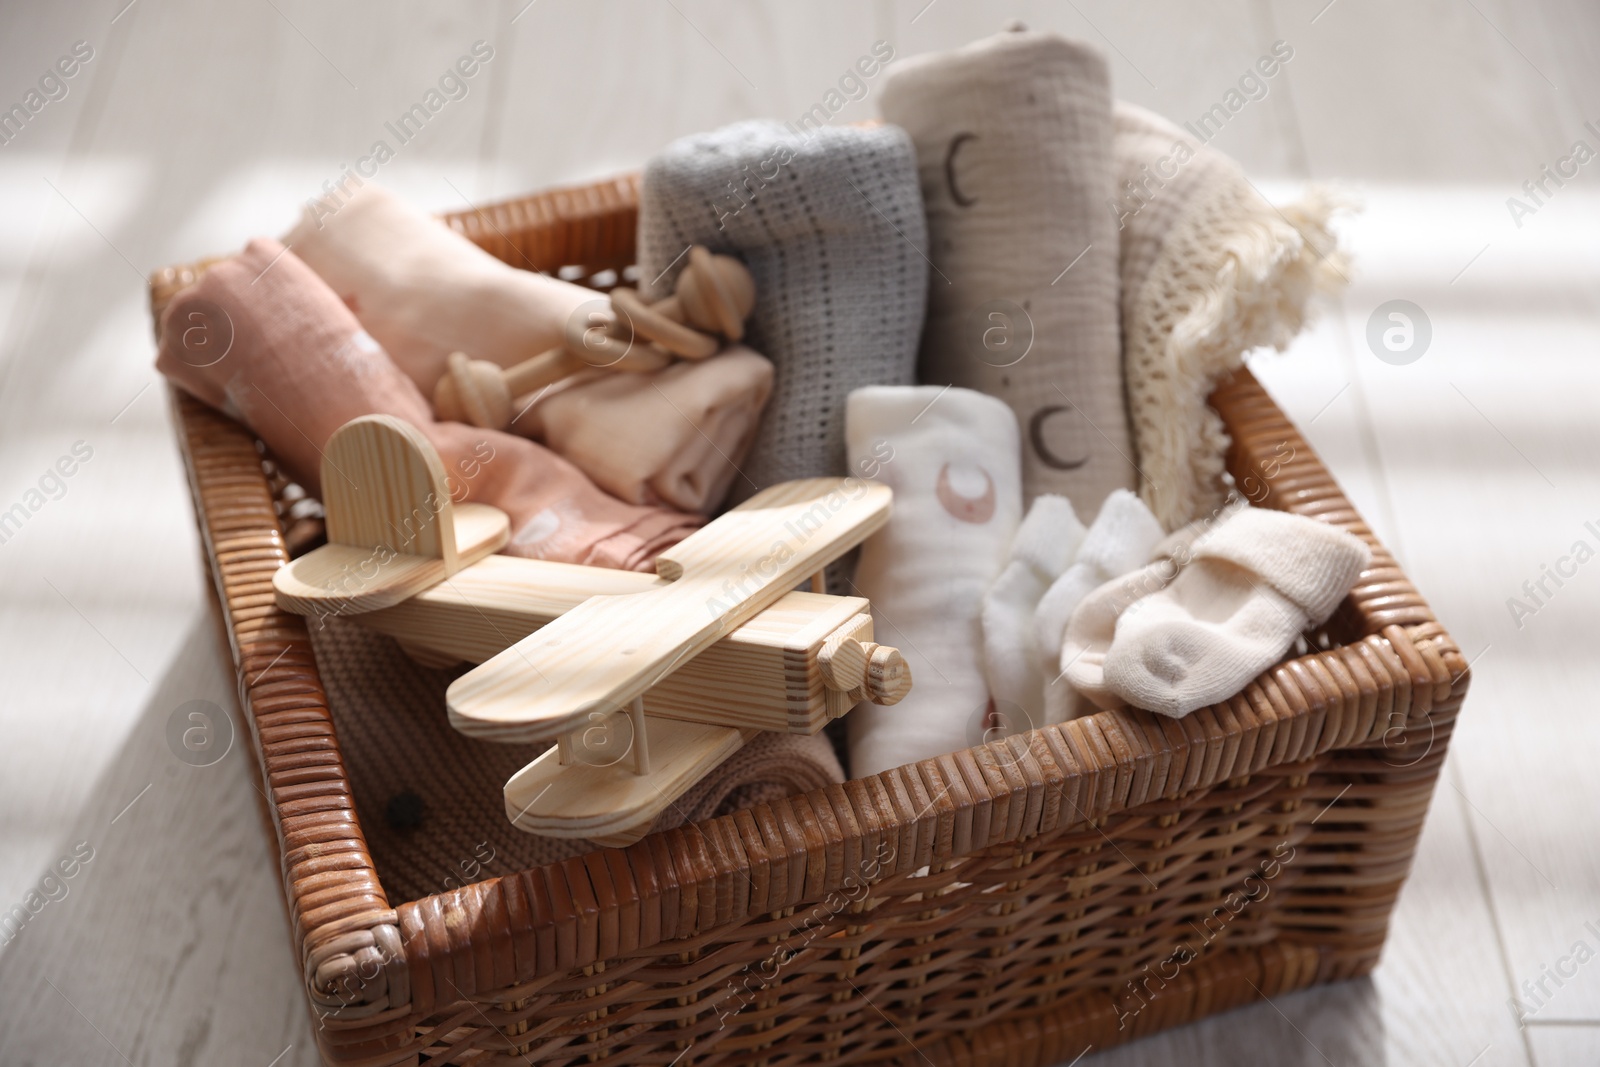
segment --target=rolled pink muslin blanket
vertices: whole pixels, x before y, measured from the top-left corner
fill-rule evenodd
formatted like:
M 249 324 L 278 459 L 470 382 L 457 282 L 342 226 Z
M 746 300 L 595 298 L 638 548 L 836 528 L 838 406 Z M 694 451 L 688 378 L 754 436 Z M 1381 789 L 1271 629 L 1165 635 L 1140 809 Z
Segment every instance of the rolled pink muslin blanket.
M 644 505 L 662 505 L 708 515 L 720 505 L 739 475 L 738 467 L 748 453 L 773 384 L 773 364 L 746 346 L 737 345 L 704 361 L 681 361 L 652 374 L 596 373 L 570 387 L 555 389 L 532 405 L 513 423 L 513 428 L 537 438 L 584 470 L 603 488 L 626 501 Z
M 561 344 L 569 318 L 609 307 L 607 298 L 592 290 L 501 262 L 443 222 L 379 186 L 366 183 L 338 201 L 326 199 L 307 211 L 286 240 L 295 253 L 333 288 L 362 324 L 429 398 L 453 351 L 508 367 Z M 750 349 L 730 364 L 722 356 L 642 374 L 584 374 L 552 388 L 539 398 L 515 398 L 512 431 L 535 438 L 579 468 L 605 490 L 628 502 L 709 514 L 721 504 L 750 445 L 772 385 L 772 366 Z
M 364 184 L 339 201 L 328 199 L 307 210 L 284 243 L 330 286 L 398 365 L 429 398 L 453 351 L 508 367 L 561 344 L 568 319 L 587 303 L 605 304 L 605 297 L 591 290 L 500 261 L 442 222 L 378 185 Z
M 604 494 L 571 464 L 533 442 L 514 435 L 434 420 L 423 396 L 322 280 L 274 239 L 256 239 L 238 256 L 217 264 L 172 300 L 161 320 L 157 368 L 188 392 L 242 420 L 259 434 L 290 475 L 314 494 L 320 494 L 321 447 L 341 425 L 363 414 L 391 414 L 416 425 L 440 453 L 455 500 L 489 503 L 509 513 L 512 535 L 506 554 L 643 571 L 660 551 L 686 536 L 698 523 L 698 518 L 661 508 L 630 505 Z

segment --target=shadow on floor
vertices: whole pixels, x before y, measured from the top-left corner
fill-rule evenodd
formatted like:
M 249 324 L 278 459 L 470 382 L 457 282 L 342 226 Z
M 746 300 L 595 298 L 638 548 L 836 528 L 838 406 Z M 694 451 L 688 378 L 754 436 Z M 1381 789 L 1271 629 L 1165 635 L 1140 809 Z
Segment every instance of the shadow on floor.
M 1284 995 L 1136 1041 L 1128 1045 L 1084 1057 L 1079 1067 L 1151 1067 L 1199 1063 L 1225 1063 L 1248 1067 L 1321 1067 L 1355 1065 L 1382 1067 L 1387 1063 L 1384 1026 L 1378 995 L 1370 978 L 1361 978 Z

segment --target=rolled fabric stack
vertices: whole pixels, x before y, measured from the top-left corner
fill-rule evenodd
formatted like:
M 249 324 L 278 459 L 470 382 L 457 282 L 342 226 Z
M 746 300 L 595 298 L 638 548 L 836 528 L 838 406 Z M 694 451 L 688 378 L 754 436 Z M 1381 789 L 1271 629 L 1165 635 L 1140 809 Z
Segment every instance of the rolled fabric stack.
M 508 368 L 565 343 L 572 323 L 609 310 L 607 300 L 595 291 L 499 261 L 439 220 L 424 213 L 392 193 L 369 182 L 339 201 L 309 207 L 285 241 L 337 294 L 426 396 L 432 396 L 453 352 Z M 583 470 L 600 488 L 630 503 L 710 514 L 721 504 L 752 441 L 772 384 L 772 366 L 752 348 L 737 346 L 724 354 L 638 373 L 587 371 L 526 397 L 513 398 L 512 430 L 536 439 Z
M 649 569 L 656 555 L 698 526 L 698 518 L 665 509 L 626 504 L 600 491 L 575 466 L 532 441 L 510 434 L 436 420 L 417 386 L 395 364 L 328 285 L 276 240 L 256 239 L 239 255 L 217 264 L 171 301 L 163 316 L 157 367 L 169 378 L 200 399 L 235 416 L 259 434 L 290 475 L 314 495 L 320 494 L 321 450 L 330 436 L 348 420 L 367 414 L 392 414 L 418 427 L 441 455 L 455 499 L 493 504 L 508 513 L 512 524 L 508 554 L 635 570 Z

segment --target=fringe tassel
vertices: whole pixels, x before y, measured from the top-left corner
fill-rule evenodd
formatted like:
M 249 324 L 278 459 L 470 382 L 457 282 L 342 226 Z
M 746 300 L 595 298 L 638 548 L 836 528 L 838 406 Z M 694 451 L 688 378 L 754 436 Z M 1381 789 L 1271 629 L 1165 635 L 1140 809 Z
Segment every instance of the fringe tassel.
M 1128 366 L 1140 379 L 1129 392 L 1140 437 L 1141 496 L 1169 531 L 1222 506 L 1227 488 L 1223 459 L 1230 440 L 1206 398 L 1218 382 L 1243 364 L 1247 352 L 1269 345 L 1282 352 L 1308 321 L 1314 296 L 1332 296 L 1344 286 L 1347 261 L 1330 227 L 1333 215 L 1354 206 L 1325 188 L 1312 187 L 1301 201 L 1276 210 L 1246 186 L 1244 194 L 1234 192 L 1232 204 L 1193 205 L 1178 228 L 1204 227 L 1205 232 L 1170 235 L 1146 285 L 1149 300 L 1170 299 L 1177 293 L 1196 294 L 1167 335 L 1155 367 Z M 1199 246 L 1215 250 L 1214 254 L 1186 257 L 1184 253 Z

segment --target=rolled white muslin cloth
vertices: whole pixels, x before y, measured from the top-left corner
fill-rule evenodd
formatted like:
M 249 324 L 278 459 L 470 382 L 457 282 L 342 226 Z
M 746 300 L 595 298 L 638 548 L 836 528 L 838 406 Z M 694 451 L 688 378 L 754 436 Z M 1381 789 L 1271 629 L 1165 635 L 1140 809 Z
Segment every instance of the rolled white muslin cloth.
M 846 439 L 852 473 L 888 484 L 895 492 L 890 522 L 863 545 L 854 590 L 871 600 L 876 640 L 899 648 L 912 670 L 912 693 L 892 708 L 863 703 L 848 718 L 850 773 L 858 777 L 981 743 L 989 727 L 989 696 L 984 676 L 980 617 L 984 595 L 1004 567 L 1022 514 L 1018 431 L 1015 417 L 1003 401 L 960 388 L 879 386 L 858 389 L 849 396 L 846 412 Z

